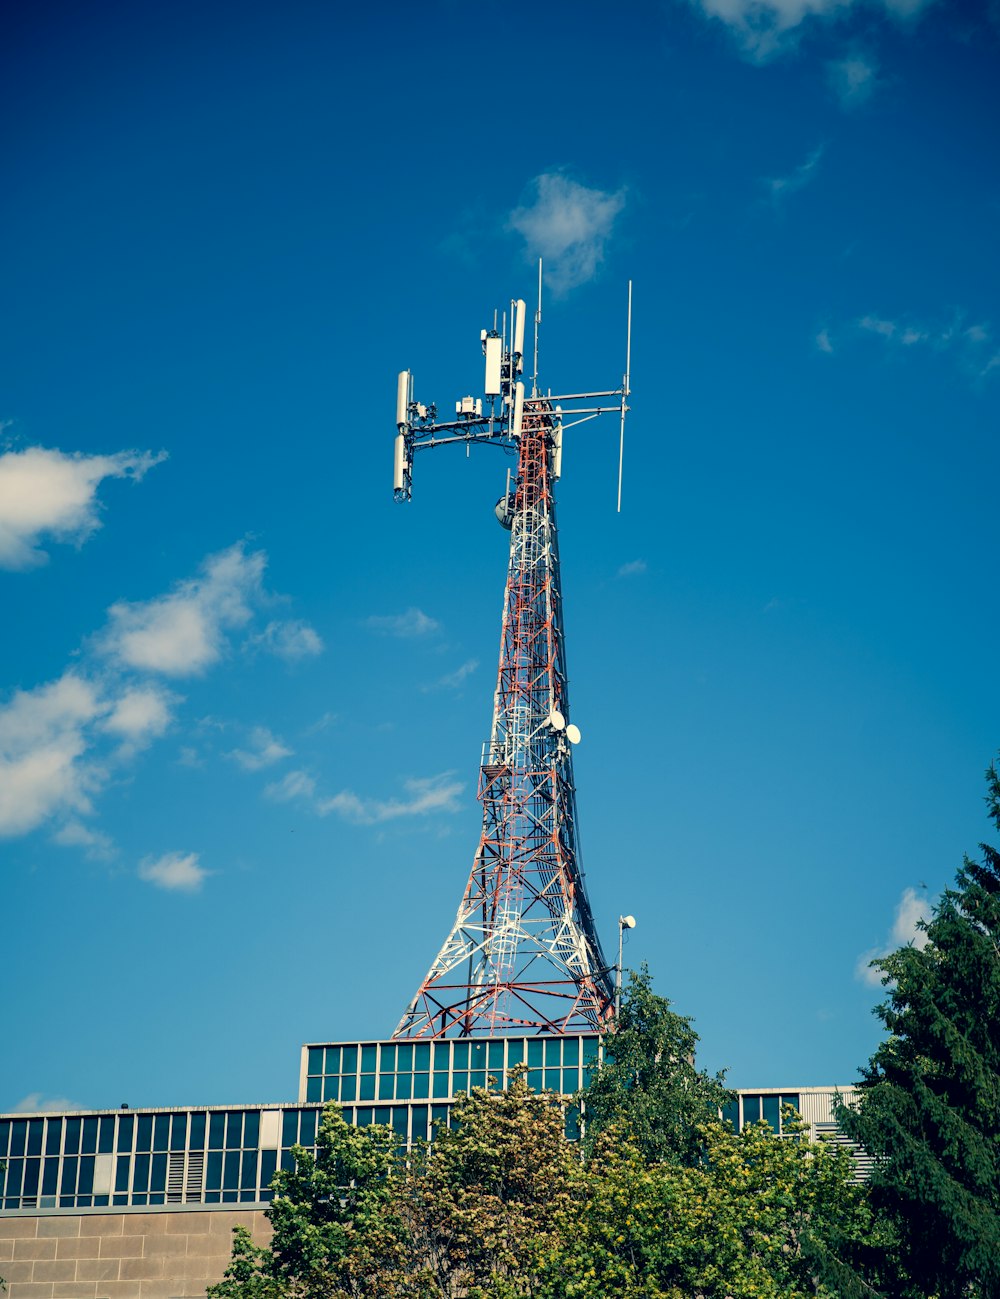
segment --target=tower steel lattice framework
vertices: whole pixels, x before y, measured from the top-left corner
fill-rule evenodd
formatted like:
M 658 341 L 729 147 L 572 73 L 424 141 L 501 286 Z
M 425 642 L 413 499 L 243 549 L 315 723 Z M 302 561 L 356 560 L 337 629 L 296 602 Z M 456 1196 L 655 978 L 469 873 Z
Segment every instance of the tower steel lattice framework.
M 561 472 L 563 429 L 610 411 L 625 416 L 629 388 L 628 365 L 620 389 L 555 397 L 538 393 L 538 325 L 542 316 L 539 292 L 531 395 L 526 397 L 522 380 L 525 303 L 511 303 L 510 321 L 481 334 L 486 363 L 485 399 L 460 398 L 454 420 L 439 421 L 436 408 L 413 401 L 413 375 L 403 370 L 398 380 L 394 488 L 397 500 L 410 500 L 414 452 L 452 443 L 492 442 L 517 452 L 516 474 L 495 509 L 500 523 L 511 532 L 491 733 L 482 753 L 478 794 L 483 817 L 479 843 L 454 925 L 393 1034 L 396 1039 L 534 1032 L 578 1032 L 602 1028 L 613 1015 L 612 969 L 604 956 L 585 888 L 578 844 L 572 750 L 581 733 L 570 720 L 554 489 Z

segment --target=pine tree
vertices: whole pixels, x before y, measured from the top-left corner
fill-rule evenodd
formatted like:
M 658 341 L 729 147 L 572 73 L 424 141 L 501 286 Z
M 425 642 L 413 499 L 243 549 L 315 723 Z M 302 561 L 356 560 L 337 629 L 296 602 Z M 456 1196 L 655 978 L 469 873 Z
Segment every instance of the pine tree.
M 945 891 L 926 927 L 926 947 L 908 946 L 874 963 L 882 972 L 889 999 L 876 1011 L 889 1033 L 864 1070 L 856 1109 L 840 1108 L 837 1122 L 876 1159 L 871 1186 L 874 1207 L 888 1217 L 898 1233 L 900 1262 L 907 1279 L 897 1290 L 902 1296 L 933 1295 L 940 1299 L 988 1299 L 1000 1295 L 1000 851 L 983 843 L 981 862 L 966 858 L 953 888 Z M 987 802 L 992 820 L 1000 830 L 1000 780 L 994 763 L 989 769 Z

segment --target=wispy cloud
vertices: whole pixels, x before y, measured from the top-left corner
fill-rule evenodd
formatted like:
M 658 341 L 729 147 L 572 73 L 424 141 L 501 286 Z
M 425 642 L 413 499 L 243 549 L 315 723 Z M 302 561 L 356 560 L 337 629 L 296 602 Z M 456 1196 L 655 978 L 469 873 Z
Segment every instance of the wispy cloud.
M 323 641 L 317 632 L 306 622 L 299 620 L 292 620 L 283 622 L 275 621 L 269 622 L 262 632 L 252 637 L 250 641 L 251 646 L 260 648 L 278 657 L 290 662 L 322 654 L 324 647 Z
M 110 836 L 100 831 L 87 826 L 77 820 L 71 820 L 59 828 L 52 836 L 53 841 L 61 846 L 82 848 L 86 857 L 91 860 L 100 861 L 108 861 L 114 858 L 116 851 L 114 843 Z
M 406 612 L 396 615 L 374 615 L 367 618 L 364 624 L 370 629 L 377 632 L 401 638 L 415 638 L 429 635 L 440 630 L 440 625 L 436 620 L 417 608 L 411 607 Z
M 815 343 L 818 350 L 825 354 L 833 354 L 834 348 L 832 340 L 828 329 L 824 328 L 819 331 L 815 337 Z
M 641 575 L 647 572 L 648 566 L 645 560 L 641 558 L 636 559 L 622 564 L 618 569 L 616 575 L 619 578 L 624 578 Z
M 861 335 L 881 339 L 886 347 L 899 354 L 925 347 L 933 351 L 949 354 L 970 377 L 981 380 L 1000 370 L 1000 350 L 990 321 L 966 325 L 964 312 L 956 312 L 946 324 L 918 321 L 910 317 L 893 318 L 869 314 L 858 319 L 856 326 Z
M 138 877 L 158 888 L 173 892 L 183 892 L 192 893 L 200 891 L 204 880 L 209 872 L 199 864 L 199 854 L 193 852 L 185 854 L 178 852 L 171 852 L 156 858 L 148 857 L 142 860 L 137 869 Z
M 149 469 L 166 458 L 164 453 L 128 451 L 106 456 L 90 456 L 37 447 L 0 454 L 0 567 L 15 570 L 28 569 L 47 562 L 48 556 L 39 544 L 44 537 L 80 545 L 100 526 L 98 487 L 107 478 L 129 478 L 138 482 Z
M 708 18 L 720 22 L 734 39 L 741 53 L 751 61 L 761 63 L 795 47 L 803 25 L 808 21 L 840 19 L 853 8 L 859 8 L 864 4 L 881 7 L 889 16 L 899 20 L 912 18 L 929 5 L 933 0 L 692 0 L 692 4 Z
M 82 1110 L 83 1106 L 77 1102 L 64 1097 L 47 1097 L 41 1092 L 31 1092 L 14 1105 L 12 1112 L 23 1114 L 40 1114 L 58 1112 L 70 1112 Z
M 529 183 L 525 202 L 513 210 L 508 219 L 508 228 L 522 237 L 528 257 L 544 259 L 546 281 L 557 295 L 561 295 L 594 278 L 600 269 L 616 219 L 626 204 L 625 189 L 613 192 L 587 187 L 559 170 L 538 175 Z
M 273 735 L 267 727 L 258 726 L 251 729 L 249 740 L 249 746 L 244 749 L 234 749 L 227 755 L 246 771 L 257 772 L 293 755 L 293 751 Z
M 354 824 L 375 825 L 405 817 L 424 816 L 433 813 L 451 813 L 458 810 L 458 799 L 465 785 L 454 779 L 454 773 L 448 772 L 425 778 L 414 778 L 404 781 L 405 796 L 385 800 L 362 797 L 347 788 L 331 796 L 318 796 L 315 777 L 302 770 L 288 773 L 283 779 L 268 786 L 264 792 L 273 800 L 280 802 L 302 802 L 320 817 L 335 814 Z
M 777 206 L 791 195 L 801 190 L 814 179 L 824 152 L 824 146 L 820 145 L 809 154 L 804 162 L 784 176 L 765 179 L 764 186 L 773 205 Z
M 467 660 L 458 666 L 455 670 L 440 677 L 436 681 L 422 686 L 421 690 L 425 693 L 441 689 L 459 689 L 471 674 L 475 672 L 479 665 L 479 661 L 473 658 Z
M 871 962 L 887 955 L 900 947 L 911 944 L 918 949 L 923 949 L 929 940 L 927 934 L 919 925 L 931 919 L 931 907 L 925 894 L 912 888 L 905 888 L 897 905 L 889 938 L 885 945 L 869 949 L 858 958 L 855 970 L 856 977 L 870 986 L 879 986 L 883 980 L 881 970 L 871 968 Z
M 872 55 L 855 53 L 843 59 L 831 61 L 827 64 L 827 75 L 829 84 L 840 103 L 846 110 L 858 107 L 870 98 L 878 83 L 878 64 Z

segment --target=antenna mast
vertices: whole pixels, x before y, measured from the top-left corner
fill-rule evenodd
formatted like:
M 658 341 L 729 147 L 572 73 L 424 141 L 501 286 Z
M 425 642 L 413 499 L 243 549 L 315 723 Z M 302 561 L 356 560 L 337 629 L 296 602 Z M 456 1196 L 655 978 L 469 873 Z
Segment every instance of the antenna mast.
M 582 734 L 570 720 L 554 490 L 561 471 L 563 430 L 602 414 L 627 412 L 628 372 L 620 390 L 541 397 L 538 393 L 538 335 L 541 316 L 541 263 L 531 396 L 526 398 L 522 380 L 526 306 L 522 299 L 513 304 L 510 328 L 481 331 L 485 365 L 484 398 L 460 397 L 454 421 L 438 422 L 436 407 L 414 402 L 412 374 L 403 370 L 398 378 L 394 490 L 399 501 L 411 498 L 413 457 L 417 451 L 454 443 L 489 443 L 517 451 L 517 473 L 496 506 L 497 521 L 511 534 L 492 727 L 481 756 L 479 792 L 484 817 L 479 843 L 455 922 L 395 1031 L 394 1038 L 462 1037 L 531 1032 L 559 1033 L 598 1030 L 614 1016 L 614 988 L 586 894 L 578 843 L 572 751 Z

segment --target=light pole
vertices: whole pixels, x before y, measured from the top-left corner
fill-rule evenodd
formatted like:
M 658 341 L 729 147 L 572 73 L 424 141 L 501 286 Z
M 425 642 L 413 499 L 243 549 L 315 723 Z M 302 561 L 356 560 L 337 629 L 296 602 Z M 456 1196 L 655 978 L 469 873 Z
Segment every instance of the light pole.
M 622 982 L 623 950 L 623 935 L 625 929 L 633 929 L 637 922 L 631 914 L 625 916 L 619 916 L 618 923 L 619 932 L 618 939 L 618 957 L 616 969 L 615 996 L 615 1013 L 616 1021 L 620 1013 Z

